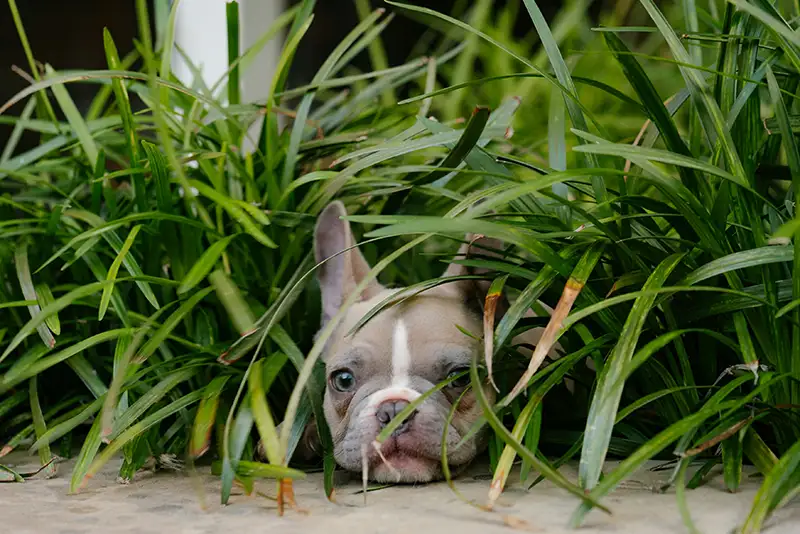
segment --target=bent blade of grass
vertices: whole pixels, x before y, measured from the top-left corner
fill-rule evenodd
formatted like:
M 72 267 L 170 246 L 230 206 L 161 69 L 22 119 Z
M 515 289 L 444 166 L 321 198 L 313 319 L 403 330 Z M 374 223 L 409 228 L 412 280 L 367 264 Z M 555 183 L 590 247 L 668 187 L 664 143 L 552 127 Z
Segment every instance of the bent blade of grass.
M 687 275 L 678 285 L 685 285 L 690 286 L 713 277 L 733 271 L 753 267 L 793 261 L 794 255 L 793 246 L 767 246 L 733 253 L 708 262 Z
M 601 475 L 622 393 L 623 384 L 617 382 L 631 359 L 648 315 L 655 301 L 655 294 L 645 293 L 637 298 L 632 307 L 622 331 L 619 340 L 608 359 L 598 380 L 598 385 L 591 403 L 585 429 L 584 443 L 579 466 L 579 475 L 581 486 L 587 490 L 592 490 L 597 484 Z M 643 292 L 661 288 L 669 276 L 682 260 L 685 254 L 673 254 L 661 262 L 643 286 Z
M 68 210 L 67 214 L 73 217 L 83 221 L 96 228 L 102 228 L 107 223 L 103 218 L 93 213 L 83 210 Z M 133 276 L 139 278 L 145 278 L 145 275 L 137 260 L 131 255 L 125 255 L 123 258 L 123 264 L 128 272 Z M 156 310 L 160 307 L 149 283 L 138 278 L 135 282 L 137 286 L 148 301 Z M 116 254 L 120 254 L 123 244 L 123 242 L 117 234 L 112 229 L 101 233 L 103 238 L 112 248 Z
M 216 419 L 216 414 L 220 400 L 220 396 L 226 383 L 230 379 L 230 375 L 216 377 L 204 389 L 204 393 L 197 410 L 193 424 L 190 441 L 189 449 L 189 453 L 193 459 L 198 458 L 207 452 L 210 446 L 211 432 Z
M 745 0 L 727 0 L 728 2 L 762 22 L 766 28 L 786 39 L 796 47 L 800 47 L 800 35 L 783 21 L 779 20 L 763 9 Z
M 54 84 L 51 88 L 62 111 L 79 141 L 90 166 L 93 168 L 96 164 L 99 151 L 94 139 L 83 117 L 63 84 Z M 56 77 L 57 75 L 50 65 L 45 65 L 45 71 L 48 78 Z
M 483 318 L 484 354 L 484 361 L 487 371 L 488 379 L 497 392 L 499 391 L 492 374 L 492 367 L 494 352 L 494 325 L 498 303 L 502 297 L 503 288 L 508 278 L 507 274 L 492 281 L 485 298 Z
M 489 109 L 485 107 L 477 107 L 473 112 L 454 147 L 442 162 L 440 166 L 444 169 L 456 168 L 464 161 L 479 142 L 486 127 L 490 117 Z M 416 185 L 421 185 L 435 182 L 440 178 L 451 172 L 447 170 L 437 170 L 426 174 L 411 181 Z
M 87 472 L 102 444 L 101 435 L 100 437 L 102 421 L 101 417 L 96 417 L 86 437 L 85 437 L 70 478 L 69 491 L 72 494 L 78 491 Z
M 537 344 L 526 370 L 507 396 L 500 402 L 498 406 L 507 406 L 526 388 L 528 383 L 536 372 L 555 343 L 559 332 L 563 326 L 563 322 L 571 310 L 574 303 L 603 254 L 605 247 L 605 241 L 595 241 L 588 248 L 572 272 L 565 286 L 561 296 L 541 337 Z
M 45 307 L 55 301 L 52 292 L 48 284 L 44 283 L 39 283 L 35 285 L 35 290 L 40 307 Z M 57 336 L 61 334 L 61 324 L 57 313 L 46 317 L 45 323 L 52 333 Z
M 221 504 L 226 505 L 229 499 L 236 473 L 237 468 L 246 445 L 249 439 L 254 421 L 253 415 L 250 406 L 249 394 L 245 399 L 236 415 L 236 419 L 234 425 L 233 434 L 229 448 L 228 441 L 224 436 L 222 442 L 222 449 L 221 498 Z
M 651 80 L 625 44 L 618 36 L 609 32 L 603 34 L 607 46 L 621 66 L 624 74 L 644 105 L 646 112 L 657 128 L 670 151 L 691 158 L 691 153 L 681 137 L 677 127 Z M 690 189 L 696 190 L 696 184 L 699 178 L 685 167 L 679 167 L 682 178 Z
M 18 243 L 14 255 L 17 277 L 25 300 L 34 302 L 34 304 L 28 305 L 28 310 L 33 320 L 41 316 L 42 311 L 38 303 L 38 297 L 31 276 L 28 258 L 27 243 L 23 241 Z M 47 347 L 51 348 L 55 346 L 56 341 L 51 331 L 44 321 L 39 321 L 36 327 L 42 340 Z M 7 354 L 4 354 L 0 359 L 1 362 Z M 44 316 L 45 321 L 48 315 Z
M 72 357 L 93 346 L 112 340 L 121 335 L 130 331 L 124 327 L 123 329 L 110 330 L 96 334 L 54 354 L 30 362 L 26 365 L 12 367 L 0 380 L 0 391 L 4 391 L 12 387 L 22 381 L 37 375 L 43 372 L 51 367 Z
M 129 233 L 119 252 L 113 261 L 108 271 L 106 280 L 110 283 L 104 287 L 102 294 L 98 314 L 98 320 L 102 320 L 107 310 L 114 288 L 114 284 L 120 267 L 133 244 L 134 240 L 141 229 L 141 225 L 136 225 Z
M 648 460 L 685 434 L 710 417 L 714 416 L 720 409 L 730 406 L 734 401 L 729 401 L 725 403 L 718 403 L 708 404 L 696 413 L 677 422 L 664 429 L 620 463 L 612 472 L 604 476 L 599 483 L 588 495 L 597 500 L 606 495 L 625 478 L 629 476 Z M 578 527 L 583 521 L 590 508 L 588 504 L 582 504 L 573 515 L 571 522 L 572 527 Z

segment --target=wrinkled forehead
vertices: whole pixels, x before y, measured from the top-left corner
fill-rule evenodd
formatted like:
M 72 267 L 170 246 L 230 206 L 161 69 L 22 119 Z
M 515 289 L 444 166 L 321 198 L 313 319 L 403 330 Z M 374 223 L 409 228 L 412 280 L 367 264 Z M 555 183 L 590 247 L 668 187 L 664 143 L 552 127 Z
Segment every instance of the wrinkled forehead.
M 398 359 L 398 351 L 408 350 L 409 370 L 414 373 L 432 371 L 441 366 L 448 366 L 455 360 L 462 360 L 466 365 L 477 345 L 476 341 L 460 331 L 459 326 L 476 336 L 480 335 L 481 323 L 479 317 L 465 306 L 461 299 L 444 296 L 419 296 L 384 310 L 369 320 L 361 329 L 351 336 L 345 336 L 362 317 L 392 292 L 385 292 L 368 301 L 359 303 L 351 308 L 326 356 L 326 363 L 330 366 L 367 366 L 376 368 L 374 372 L 391 369 L 394 359 Z

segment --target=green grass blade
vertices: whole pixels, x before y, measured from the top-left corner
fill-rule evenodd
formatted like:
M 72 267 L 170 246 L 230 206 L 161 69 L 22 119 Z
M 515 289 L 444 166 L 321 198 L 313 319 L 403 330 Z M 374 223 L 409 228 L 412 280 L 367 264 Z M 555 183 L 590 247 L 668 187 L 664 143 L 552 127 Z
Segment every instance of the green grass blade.
M 192 289 L 206 277 L 215 266 L 220 257 L 230 243 L 237 235 L 230 235 L 213 243 L 193 265 L 183 279 L 178 289 L 178 294 L 182 294 L 187 292 Z
M 114 284 L 120 267 L 133 244 L 136 237 L 141 228 L 141 224 L 132 228 L 119 252 L 110 266 L 106 280 L 109 282 L 104 288 L 102 293 L 98 315 L 98 320 L 102 320 L 108 308 L 114 288 Z
M 196 292 L 190 297 L 164 321 L 162 325 L 153 335 L 141 349 L 136 356 L 136 362 L 141 363 L 148 359 L 166 340 L 170 334 L 184 318 L 188 314 L 193 310 L 195 306 L 211 292 L 214 288 L 205 288 Z
M 29 388 L 30 404 L 36 438 L 40 440 L 47 430 L 46 424 L 40 403 L 37 384 L 37 377 L 33 377 L 29 382 Z M 52 461 L 52 455 L 48 445 L 44 445 L 38 449 L 39 458 L 42 466 L 47 466 L 45 469 L 45 476 L 49 478 L 56 475 L 56 466 Z
M 598 484 L 607 452 L 615 419 L 622 393 L 623 385 L 616 382 L 631 359 L 648 315 L 655 301 L 655 296 L 641 295 L 635 302 L 629 314 L 619 340 L 608 360 L 599 379 L 599 384 L 592 400 L 587 420 L 583 447 L 579 469 L 580 484 L 584 489 L 591 490 Z M 682 254 L 675 254 L 664 260 L 648 279 L 643 287 L 643 291 L 661 288 L 669 276 L 683 258 Z
M 194 459 L 198 458 L 207 452 L 211 441 L 211 431 L 215 422 L 217 409 L 220 401 L 220 396 L 224 387 L 230 376 L 219 376 L 212 381 L 206 386 L 203 396 L 197 409 L 193 425 L 189 449 L 189 453 Z
M 50 314 L 44 314 L 38 303 L 38 297 L 31 276 L 28 258 L 28 245 L 24 241 L 17 244 L 14 255 L 17 277 L 25 300 L 35 302 L 27 307 L 33 321 L 40 318 L 43 320 L 37 321 L 36 329 L 45 345 L 51 348 L 55 346 L 56 342 L 51 331 L 44 322 Z M 1 362 L 9 352 L 8 349 L 0 359 Z

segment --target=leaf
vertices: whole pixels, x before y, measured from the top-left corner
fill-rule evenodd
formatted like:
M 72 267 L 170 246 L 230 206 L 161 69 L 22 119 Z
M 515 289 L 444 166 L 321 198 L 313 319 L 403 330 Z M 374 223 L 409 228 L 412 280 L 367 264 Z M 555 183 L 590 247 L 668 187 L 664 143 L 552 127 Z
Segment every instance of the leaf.
M 30 381 L 28 391 L 29 391 L 31 412 L 35 431 L 38 440 L 47 432 L 46 424 L 42 411 L 38 394 L 37 377 L 34 376 Z M 42 466 L 46 466 L 45 473 L 46 478 L 50 478 L 56 475 L 56 465 L 52 463 L 52 455 L 49 446 L 45 445 L 38 449 L 40 461 Z
M 71 128 L 75 133 L 88 160 L 90 167 L 94 168 L 97 161 L 99 151 L 92 135 L 83 117 L 63 84 L 54 82 L 51 89 L 64 115 L 69 123 Z M 49 81 L 54 81 L 53 79 L 57 77 L 56 73 L 49 64 L 44 66 L 46 74 Z
M 147 194 L 141 170 L 139 151 L 137 142 L 136 125 L 127 90 L 121 78 L 111 78 L 111 84 L 116 100 L 117 106 L 122 122 L 124 135 L 128 151 L 132 173 L 131 180 L 133 187 L 135 200 L 140 211 L 147 211 Z M 103 35 L 107 62 L 110 70 L 121 70 L 122 68 L 117 49 L 108 28 L 104 28 Z
M 0 381 L 0 391 L 4 391 L 23 381 L 38 375 L 57 364 L 62 362 L 85 350 L 90 347 L 112 340 L 121 335 L 129 331 L 128 329 L 117 329 L 106 331 L 88 338 L 51 355 L 27 363 L 26 365 L 14 368 L 5 374 Z
M 489 380 L 497 392 L 499 389 L 494 381 L 492 373 L 492 366 L 494 351 L 494 324 L 497 307 L 499 301 L 502 297 L 503 288 L 509 275 L 505 275 L 493 280 L 487 292 L 485 299 L 483 318 L 484 356 L 484 360 L 486 367 Z
M 489 109 L 485 107 L 477 107 L 474 110 L 454 147 L 440 164 L 440 168 L 447 169 L 455 168 L 461 164 L 478 143 L 481 137 L 489 119 Z M 432 183 L 451 172 L 447 170 L 436 170 L 412 180 L 415 185 L 422 185 Z
M 136 420 L 149 409 L 167 395 L 167 394 L 179 384 L 188 380 L 194 376 L 198 371 L 197 367 L 188 367 L 179 369 L 168 374 L 160 381 L 155 385 L 150 388 L 114 421 L 113 430 L 109 433 L 107 428 L 103 428 L 103 441 L 110 443 L 116 441 L 120 435 L 127 431 Z M 195 393 L 204 393 L 204 390 L 200 390 Z
M 251 407 L 255 422 L 268 459 L 270 464 L 279 465 L 284 462 L 284 455 L 274 421 L 270 412 L 266 399 L 267 389 L 264 385 L 264 360 L 259 360 L 253 364 L 248 379 Z M 282 362 L 286 361 L 285 355 Z
M 37 303 L 38 299 L 31 276 L 28 259 L 27 248 L 27 243 L 21 242 L 17 244 L 14 256 L 17 275 L 24 298 L 28 301 L 33 301 L 34 303 L 27 306 L 32 319 L 42 318 L 35 327 L 45 345 L 50 348 L 54 347 L 56 343 L 55 339 L 47 325 L 43 323 L 47 316 L 42 317 L 41 309 Z M 10 351 L 8 348 L 0 359 L 1 362 Z
M 49 286 L 45 283 L 38 283 L 35 287 L 35 291 L 40 307 L 45 307 L 55 301 Z M 47 317 L 45 320 L 46 325 L 54 335 L 60 335 L 61 329 L 59 318 L 57 313 Z
M 44 446 L 52 443 L 70 432 L 87 421 L 100 410 L 104 399 L 102 397 L 96 399 L 91 403 L 83 407 L 78 413 L 66 420 L 50 428 L 40 436 L 37 439 L 31 446 L 29 451 L 34 452 Z
M 626 77 L 642 102 L 645 110 L 650 118 L 657 127 L 670 151 L 681 155 L 690 158 L 691 153 L 681 137 L 676 125 L 653 84 L 641 66 L 621 39 L 613 33 L 607 31 L 603 36 L 608 47 L 614 55 L 615 59 L 619 62 Z M 699 177 L 687 167 L 679 166 L 678 169 L 685 184 L 691 189 L 696 191 Z
M 216 293 L 240 335 L 244 336 L 245 334 L 252 333 L 256 322 L 251 310 L 234 283 L 223 271 L 217 270 L 210 275 L 210 279 L 213 289 Z
M 120 267 L 131 247 L 137 235 L 141 228 L 141 224 L 132 228 L 121 248 L 111 265 L 108 271 L 106 280 L 110 283 L 104 287 L 100 303 L 98 315 L 98 320 L 102 320 L 107 310 L 114 288 L 114 284 Z
M 685 277 L 678 285 L 693 285 L 718 275 L 755 266 L 768 265 L 774 263 L 789 262 L 793 260 L 794 254 L 793 248 L 789 246 L 768 246 L 734 253 L 711 261 L 700 267 Z
M 246 233 L 268 248 L 275 248 L 278 246 L 268 237 L 262 231 L 244 210 L 231 199 L 218 192 L 204 183 L 194 180 L 189 180 L 189 184 L 198 190 L 200 194 L 208 198 L 224 209 L 235 221 L 242 225 Z
M 293 479 L 303 479 L 307 476 L 304 472 L 283 466 L 262 463 L 249 461 L 239 461 L 236 471 L 236 475 L 240 477 L 280 479 L 286 478 Z M 217 461 L 212 464 L 212 474 L 220 474 L 222 471 L 222 462 Z
M 192 289 L 205 278 L 208 274 L 215 266 L 219 258 L 236 235 L 232 235 L 223 238 L 213 243 L 192 266 L 188 273 L 184 277 L 178 289 L 178 294 L 182 294 Z
M 251 431 L 254 421 L 249 398 L 245 396 L 245 399 L 237 413 L 230 441 L 223 439 L 223 452 L 221 482 L 221 503 L 224 505 L 228 503 L 236 471 L 245 447 L 250 438 Z M 230 443 L 230 449 L 227 449 L 228 443 Z
M 513 437 L 494 413 L 483 390 L 477 367 L 477 359 L 473 358 L 470 373 L 475 395 L 487 418 L 489 424 L 500 438 L 514 449 L 520 457 L 531 463 L 532 466 L 555 485 L 564 489 L 578 498 L 592 506 L 595 506 L 610 514 L 610 511 L 569 481 L 559 472 L 540 460 Z
M 603 254 L 605 245 L 604 241 L 597 241 L 591 244 L 572 272 L 566 284 L 556 307 L 551 316 L 547 326 L 541 336 L 531 357 L 528 367 L 523 375 L 518 381 L 507 396 L 498 404 L 505 407 L 524 390 L 556 342 L 558 334 L 563 326 L 563 322 L 569 313 L 574 303 Z
M 189 452 L 194 459 L 198 458 L 207 452 L 210 443 L 211 431 L 215 422 L 216 414 L 219 403 L 219 398 L 226 383 L 230 379 L 230 375 L 217 377 L 206 386 L 195 416 L 191 437 Z
M 287 188 L 291 182 L 295 173 L 300 145 L 303 140 L 308 116 L 315 96 L 315 92 L 309 92 L 304 95 L 297 108 L 296 115 L 287 148 L 281 180 L 281 189 Z M 311 82 L 312 85 L 320 84 L 335 72 L 336 66 L 340 59 L 362 34 L 368 30 L 378 19 L 384 13 L 384 9 L 378 9 L 365 18 L 342 39 L 338 43 L 328 56 L 314 76 Z
M 137 423 L 128 428 L 112 441 L 93 462 L 83 477 L 82 484 L 86 484 L 123 446 L 153 426 L 159 423 L 166 418 L 184 409 L 200 399 L 204 391 L 198 390 L 185 395 L 147 416 Z
M 587 420 L 579 470 L 580 483 L 583 488 L 589 490 L 593 489 L 599 481 L 611 436 L 622 393 L 623 385 L 618 380 L 631 359 L 646 319 L 655 301 L 655 295 L 643 294 L 637 298 L 632 307 L 617 343 L 603 368 L 591 403 Z M 682 259 L 683 254 L 673 254 L 661 262 L 642 288 L 646 291 L 660 288 Z
M 761 532 L 763 524 L 767 518 L 774 510 L 777 504 L 792 488 L 792 482 L 800 468 L 800 441 L 796 441 L 781 457 L 777 464 L 769 471 L 755 496 L 752 507 L 745 521 L 740 530 L 743 534 L 753 534 Z

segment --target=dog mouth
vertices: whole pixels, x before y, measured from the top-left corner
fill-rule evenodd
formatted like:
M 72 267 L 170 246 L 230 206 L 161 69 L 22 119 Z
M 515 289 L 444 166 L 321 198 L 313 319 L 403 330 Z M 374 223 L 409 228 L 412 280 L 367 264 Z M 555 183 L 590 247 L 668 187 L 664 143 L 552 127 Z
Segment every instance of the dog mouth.
M 439 457 L 435 457 L 420 450 L 409 436 L 403 435 L 394 435 L 380 444 L 374 442 L 367 453 L 367 457 L 362 460 L 366 462 L 372 475 L 377 478 L 387 480 L 393 480 L 397 482 L 409 482 L 424 481 L 430 479 L 432 471 L 437 471 Z

